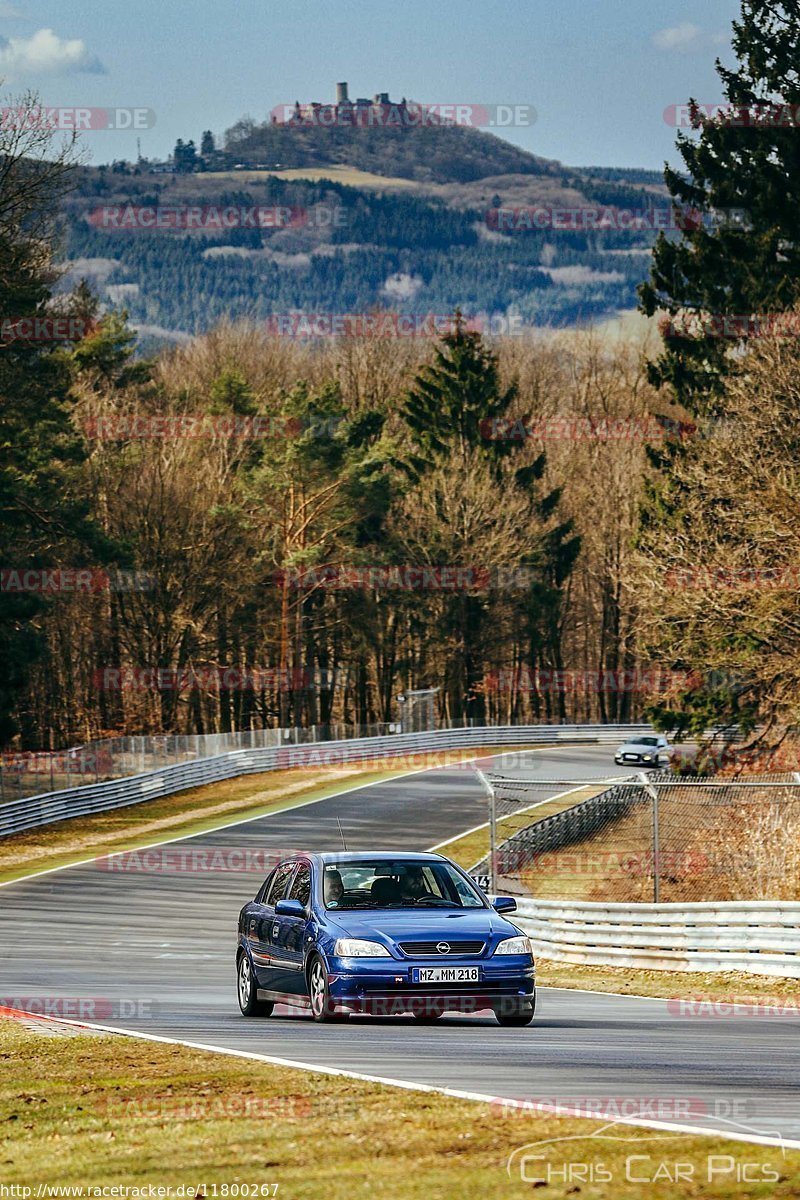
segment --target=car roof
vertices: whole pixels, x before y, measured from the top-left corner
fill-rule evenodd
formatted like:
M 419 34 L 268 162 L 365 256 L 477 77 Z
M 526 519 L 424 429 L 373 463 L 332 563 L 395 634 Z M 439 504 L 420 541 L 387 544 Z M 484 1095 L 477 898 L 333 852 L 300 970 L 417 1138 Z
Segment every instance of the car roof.
M 323 863 L 342 863 L 366 860 L 373 862 L 413 860 L 442 861 L 443 856 L 438 854 L 426 852 L 400 851 L 378 850 L 380 851 L 365 850 L 361 851 L 332 851 L 307 855 Z

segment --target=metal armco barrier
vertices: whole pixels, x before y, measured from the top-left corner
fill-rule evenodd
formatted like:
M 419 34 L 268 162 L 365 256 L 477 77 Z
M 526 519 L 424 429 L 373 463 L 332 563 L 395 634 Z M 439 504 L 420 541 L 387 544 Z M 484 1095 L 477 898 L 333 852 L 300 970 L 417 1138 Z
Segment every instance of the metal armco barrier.
M 576 964 L 693 971 L 741 971 L 759 975 L 800 978 L 800 902 L 763 901 L 703 902 L 683 904 L 619 904 L 542 900 L 520 900 L 513 920 L 532 938 L 535 953 L 552 960 Z
M 143 774 L 34 796 L 0 805 L 0 837 L 62 820 L 131 805 L 184 790 L 240 776 L 296 766 L 323 766 L 339 763 L 356 763 L 374 758 L 390 760 L 421 753 L 474 748 L 563 743 L 615 744 L 636 734 L 653 732 L 649 725 L 539 725 L 451 729 L 344 740 L 235 750 L 215 756 L 181 763 Z

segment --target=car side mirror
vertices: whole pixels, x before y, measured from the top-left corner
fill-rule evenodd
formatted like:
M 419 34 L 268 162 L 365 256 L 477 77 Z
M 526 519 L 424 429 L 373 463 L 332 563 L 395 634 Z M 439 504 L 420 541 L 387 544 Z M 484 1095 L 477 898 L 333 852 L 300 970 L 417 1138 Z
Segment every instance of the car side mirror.
M 503 896 L 495 896 L 491 898 L 492 907 L 499 913 L 510 912 L 516 911 L 517 907 L 516 901 L 513 897 Z
M 293 899 L 283 899 L 278 901 L 275 906 L 275 913 L 279 916 L 287 916 L 303 918 L 307 915 L 304 906 L 299 900 Z

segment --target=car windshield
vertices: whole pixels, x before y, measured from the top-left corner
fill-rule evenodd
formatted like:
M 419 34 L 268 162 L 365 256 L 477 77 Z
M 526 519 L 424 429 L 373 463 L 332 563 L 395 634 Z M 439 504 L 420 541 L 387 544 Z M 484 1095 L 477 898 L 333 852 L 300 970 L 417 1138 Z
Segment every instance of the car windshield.
M 384 909 L 413 907 L 448 908 L 476 908 L 485 906 L 485 899 L 478 889 L 448 863 L 406 859 L 395 861 L 365 859 L 325 865 L 323 879 L 323 892 L 326 909 L 380 908 Z
M 656 737 L 644 736 L 636 739 L 634 744 L 638 744 L 653 747 L 658 745 L 658 740 Z

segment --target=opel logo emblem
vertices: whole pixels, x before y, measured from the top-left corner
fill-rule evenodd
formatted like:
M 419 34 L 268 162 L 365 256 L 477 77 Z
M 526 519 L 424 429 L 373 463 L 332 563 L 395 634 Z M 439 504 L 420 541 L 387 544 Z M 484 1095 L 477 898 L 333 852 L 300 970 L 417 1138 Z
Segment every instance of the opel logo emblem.
M 443 954 L 448 954 L 451 948 L 448 942 L 438 942 L 436 948 L 438 953 Z

